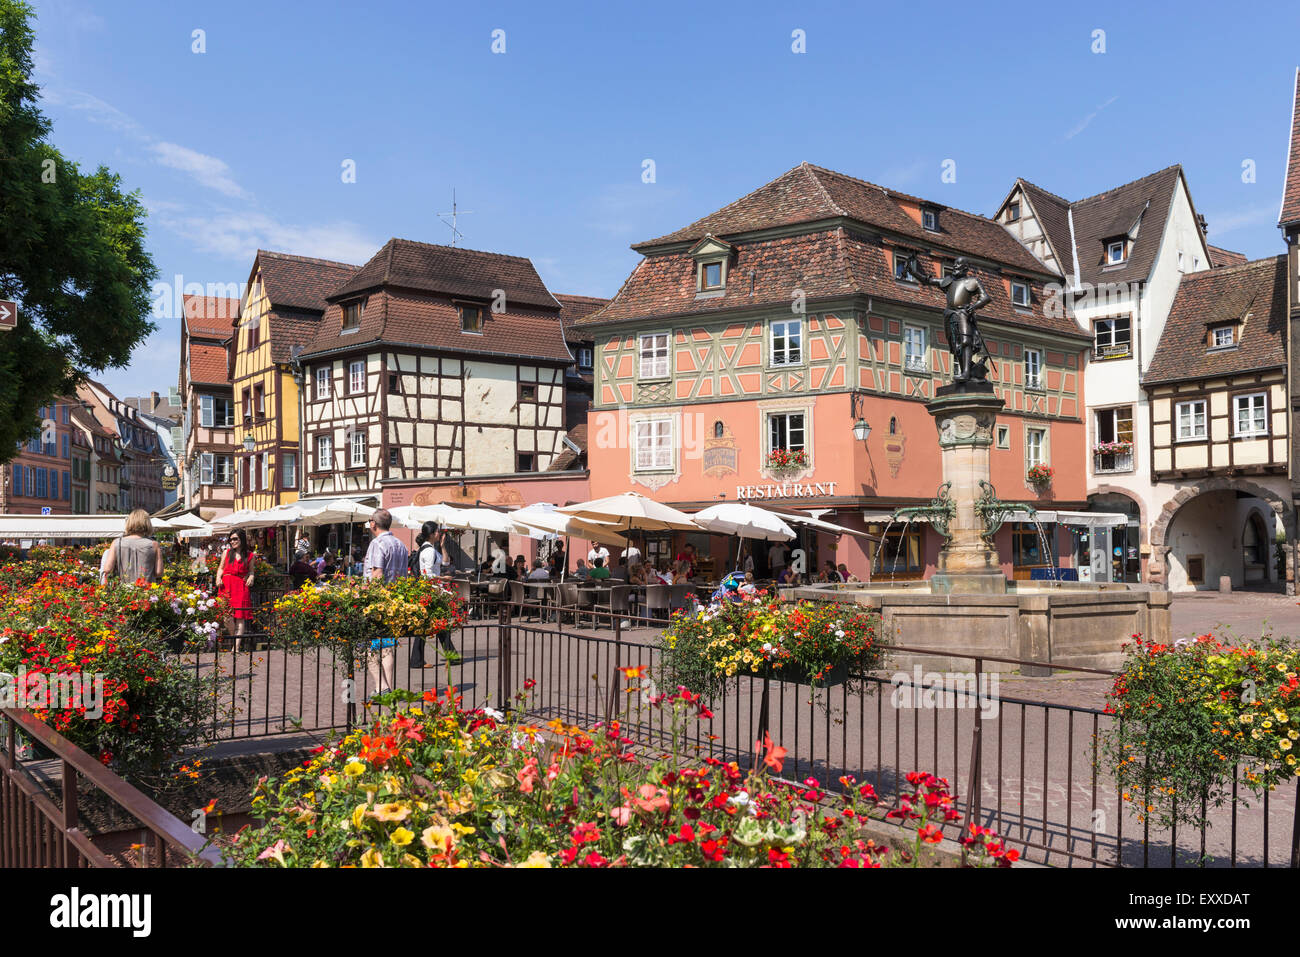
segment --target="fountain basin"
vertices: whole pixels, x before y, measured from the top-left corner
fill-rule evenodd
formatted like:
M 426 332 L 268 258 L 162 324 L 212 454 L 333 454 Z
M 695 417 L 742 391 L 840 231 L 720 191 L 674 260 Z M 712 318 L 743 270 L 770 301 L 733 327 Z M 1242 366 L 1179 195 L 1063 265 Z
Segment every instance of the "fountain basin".
M 1045 675 L 1052 673 L 1051 665 L 1117 670 L 1124 659 L 1122 647 L 1135 633 L 1165 644 L 1171 640 L 1170 593 L 1137 585 L 1065 582 L 1007 582 L 1004 594 L 944 593 L 932 589 L 929 581 L 875 585 L 860 583 L 814 585 L 782 590 L 783 597 L 838 601 L 869 609 L 880 616 L 882 635 L 888 643 L 919 649 L 931 649 L 944 654 L 900 654 L 889 657 L 886 668 L 909 670 L 919 664 L 924 670 L 971 671 L 976 657 L 1010 658 L 1035 663 L 1034 667 L 984 660 L 983 670 Z

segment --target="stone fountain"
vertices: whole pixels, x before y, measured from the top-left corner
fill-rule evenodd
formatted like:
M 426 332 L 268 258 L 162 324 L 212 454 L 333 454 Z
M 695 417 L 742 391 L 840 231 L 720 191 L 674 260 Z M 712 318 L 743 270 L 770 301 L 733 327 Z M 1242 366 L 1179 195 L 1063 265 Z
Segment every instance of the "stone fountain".
M 1009 582 L 1003 573 L 993 538 L 1008 514 L 1025 511 L 1036 522 L 1031 504 L 1000 501 L 990 481 L 990 457 L 998 412 L 1005 406 L 987 379 L 987 352 L 978 328 L 976 311 L 990 300 L 961 257 L 949 275 L 936 279 L 923 274 L 913 258 L 906 267 L 918 281 L 941 288 L 946 293 L 945 325 L 953 362 L 953 382 L 939 388 L 927 407 L 936 422 L 943 480 L 931 504 L 895 510 L 894 522 L 926 521 L 945 537 L 934 574 L 924 582 L 814 586 L 795 590 L 795 597 L 831 597 L 869 607 L 881 614 L 883 631 L 894 644 L 951 653 L 951 658 L 933 655 L 895 656 L 890 667 L 970 670 L 973 656 L 1010 658 L 1039 663 L 1035 667 L 986 661 L 986 669 L 1050 674 L 1049 664 L 1115 669 L 1124 658 L 1120 646 L 1138 632 L 1158 641 L 1170 641 L 1169 593 L 1140 585 L 1051 581 Z

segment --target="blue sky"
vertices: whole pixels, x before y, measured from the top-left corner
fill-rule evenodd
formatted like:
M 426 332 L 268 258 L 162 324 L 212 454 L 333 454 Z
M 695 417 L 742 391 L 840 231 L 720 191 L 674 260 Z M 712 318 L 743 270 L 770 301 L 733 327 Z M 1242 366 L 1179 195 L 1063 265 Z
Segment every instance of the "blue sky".
M 361 263 L 391 236 L 444 243 L 451 234 L 435 214 L 449 210 L 454 187 L 462 209 L 463 246 L 529 256 L 554 292 L 612 296 L 638 259 L 628 244 L 669 232 L 747 193 L 804 160 L 970 211 L 991 215 L 1018 175 L 1073 200 L 1181 162 L 1213 242 L 1258 257 L 1279 251 L 1278 212 L 1300 31 L 1300 4 L 1093 4 L 1078 12 L 1044 4 L 593 3 L 215 2 L 37 0 L 37 74 L 58 147 L 82 164 L 107 163 L 150 207 L 148 243 L 165 282 L 243 283 L 258 247 Z M 180 326 L 170 310 L 130 366 L 101 376 L 120 395 L 162 390 L 176 382 Z M 956 162 L 956 182 L 941 182 L 942 163 Z M 492 53 L 493 30 L 504 30 L 505 53 Z M 342 182 L 344 161 L 355 160 L 356 182 Z M 792 52 L 794 30 L 804 31 L 806 53 Z M 655 163 L 655 183 L 641 182 L 645 159 Z M 193 31 L 202 29 L 206 52 L 193 53 Z M 1255 183 L 1241 179 L 1245 160 L 1255 162 Z M 1105 52 L 1093 52 L 1097 30 L 1104 31 Z

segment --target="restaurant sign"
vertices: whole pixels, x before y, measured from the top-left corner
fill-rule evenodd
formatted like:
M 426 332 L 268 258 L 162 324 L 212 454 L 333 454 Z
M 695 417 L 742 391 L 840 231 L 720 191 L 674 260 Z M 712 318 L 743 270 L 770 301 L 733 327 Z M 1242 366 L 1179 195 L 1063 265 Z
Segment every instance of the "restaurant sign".
M 827 482 L 802 482 L 756 485 L 738 485 L 735 490 L 739 500 L 798 498 L 834 495 L 837 481 Z

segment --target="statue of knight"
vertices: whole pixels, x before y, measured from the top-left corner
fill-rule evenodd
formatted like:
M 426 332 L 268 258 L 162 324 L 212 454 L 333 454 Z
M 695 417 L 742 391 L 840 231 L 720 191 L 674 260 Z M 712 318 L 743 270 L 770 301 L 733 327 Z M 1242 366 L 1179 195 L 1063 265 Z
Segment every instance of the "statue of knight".
M 976 312 L 992 300 L 970 270 L 969 264 L 963 256 L 955 259 L 950 276 L 931 277 L 923 270 L 914 253 L 905 262 L 905 271 L 920 283 L 937 287 L 946 294 L 946 306 L 944 312 L 945 327 L 950 351 L 953 357 L 953 382 L 955 386 L 979 390 L 992 389 L 987 382 L 987 361 L 978 358 L 981 354 L 987 359 L 992 360 L 977 326 Z

